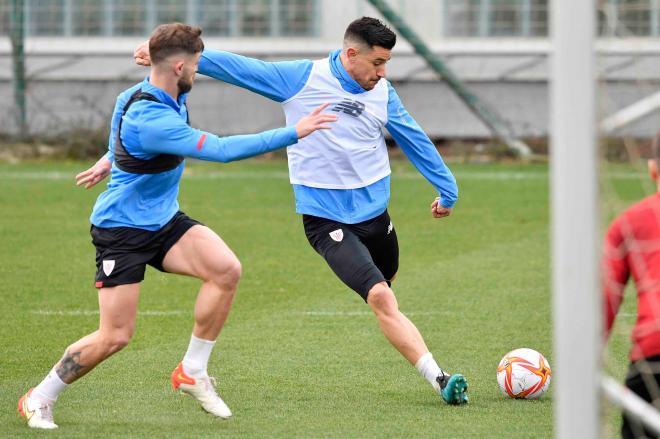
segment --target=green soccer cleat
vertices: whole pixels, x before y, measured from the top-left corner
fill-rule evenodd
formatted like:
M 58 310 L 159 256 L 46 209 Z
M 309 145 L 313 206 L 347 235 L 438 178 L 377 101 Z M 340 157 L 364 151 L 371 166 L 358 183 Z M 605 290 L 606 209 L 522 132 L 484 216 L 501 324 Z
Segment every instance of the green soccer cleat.
M 468 404 L 468 399 L 467 391 L 468 389 L 468 383 L 465 377 L 461 374 L 445 375 L 444 373 L 435 378 L 439 385 L 439 392 L 445 402 L 452 405 Z

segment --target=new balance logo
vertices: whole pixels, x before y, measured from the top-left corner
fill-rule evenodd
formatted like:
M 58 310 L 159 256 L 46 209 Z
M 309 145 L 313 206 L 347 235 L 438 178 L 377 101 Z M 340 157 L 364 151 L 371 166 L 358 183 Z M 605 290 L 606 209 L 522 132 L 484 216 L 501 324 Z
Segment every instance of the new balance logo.
M 332 111 L 337 112 L 342 112 L 351 116 L 355 117 L 359 117 L 365 109 L 365 104 L 358 101 L 354 101 L 349 99 L 344 99 L 343 101 L 337 104 L 333 107 Z

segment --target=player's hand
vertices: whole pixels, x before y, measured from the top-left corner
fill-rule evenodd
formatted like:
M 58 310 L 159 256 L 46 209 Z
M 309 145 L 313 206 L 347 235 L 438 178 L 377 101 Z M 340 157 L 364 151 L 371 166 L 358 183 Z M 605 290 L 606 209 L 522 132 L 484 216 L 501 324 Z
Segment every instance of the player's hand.
M 83 185 L 87 189 L 92 187 L 109 175 L 113 163 L 104 156 L 96 162 L 92 167 L 76 175 L 76 185 L 79 186 Z
M 136 64 L 143 66 L 149 66 L 151 65 L 149 49 L 149 41 L 147 40 L 136 47 L 134 51 L 134 57 Z
M 448 208 L 444 207 L 440 204 L 440 198 L 436 196 L 436 199 L 432 202 L 431 207 L 431 212 L 434 218 L 439 218 L 446 217 L 450 215 L 452 211 L 452 208 Z
M 330 103 L 324 103 L 315 109 L 308 115 L 300 119 L 298 123 L 295 126 L 298 138 L 301 139 L 319 129 L 328 129 L 332 128 L 326 123 L 337 121 L 337 116 L 332 114 L 320 114 Z

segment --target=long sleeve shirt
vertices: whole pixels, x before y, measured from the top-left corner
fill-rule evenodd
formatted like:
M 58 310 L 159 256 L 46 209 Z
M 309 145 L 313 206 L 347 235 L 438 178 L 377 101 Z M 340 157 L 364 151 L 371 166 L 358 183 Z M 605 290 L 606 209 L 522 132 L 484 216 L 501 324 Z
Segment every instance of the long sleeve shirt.
M 631 362 L 660 354 L 660 194 L 654 194 L 631 207 L 619 216 L 610 226 L 605 237 L 602 264 L 602 287 L 604 296 L 606 332 L 608 336 L 624 297 L 625 286 L 631 275 L 635 283 L 638 301 L 636 322 L 631 336 L 633 344 L 630 354 Z
M 295 96 L 305 85 L 310 75 L 313 63 L 309 60 L 267 62 L 222 51 L 206 49 L 201 56 L 198 72 L 203 74 L 252 91 L 277 102 L 283 102 Z M 452 208 L 459 197 L 455 178 L 426 134 L 406 110 L 392 85 L 388 82 L 389 97 L 387 107 L 388 122 L 385 127 L 412 163 L 439 193 L 442 207 Z M 367 186 L 354 189 L 327 189 L 293 184 L 297 213 L 313 215 L 349 224 L 365 221 L 382 213 L 388 206 L 390 195 L 390 175 Z M 331 53 L 328 60 L 333 73 L 345 91 L 354 94 L 366 92 L 349 74 L 342 65 L 338 50 Z
M 117 99 L 112 118 L 107 159 L 113 160 L 117 131 L 124 107 L 133 93 L 139 89 L 156 97 L 160 102 L 141 100 L 132 104 L 124 116 L 121 128 L 121 141 L 128 153 L 139 159 L 148 160 L 160 154 L 169 154 L 211 161 L 228 162 L 253 156 L 291 145 L 298 141 L 295 127 L 275 129 L 256 134 L 220 137 L 212 133 L 195 129 L 187 124 L 186 94 L 181 94 L 176 101 L 163 90 L 150 84 L 148 78 L 121 93 Z M 163 227 L 176 213 L 179 207 L 177 199 L 180 179 L 185 165 L 184 161 L 174 169 L 156 174 L 138 174 L 121 171 L 113 162 L 110 181 L 107 190 L 98 197 L 90 219 L 91 223 L 98 227 L 131 227 L 154 231 Z

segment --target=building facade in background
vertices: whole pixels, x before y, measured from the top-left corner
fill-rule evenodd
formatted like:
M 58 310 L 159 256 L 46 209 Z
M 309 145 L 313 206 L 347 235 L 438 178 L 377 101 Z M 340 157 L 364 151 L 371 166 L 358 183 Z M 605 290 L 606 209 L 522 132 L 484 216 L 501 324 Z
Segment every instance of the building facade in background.
M 25 0 L 26 59 L 29 83 L 27 91 L 29 128 L 34 132 L 56 131 L 83 124 L 92 127 L 106 123 L 117 92 L 140 80 L 147 71 L 132 64 L 132 50 L 158 23 L 178 21 L 201 25 L 207 47 L 219 48 L 269 60 L 323 57 L 339 45 L 346 25 L 358 16 L 379 16 L 365 0 Z M 511 125 L 516 134 L 523 137 L 544 137 L 548 130 L 547 104 L 548 60 L 548 0 L 388 0 L 390 4 L 475 93 L 497 109 Z M 603 117 L 658 90 L 660 79 L 660 0 L 601 0 L 599 10 L 601 96 Z M 431 71 L 403 40 L 398 43 L 388 73 L 410 111 L 433 137 L 440 138 L 485 138 L 491 134 Z M 259 130 L 283 124 L 280 106 L 226 84 L 201 80 L 191 95 L 190 102 L 197 126 L 226 134 Z M 0 0 L 0 99 L 13 103 L 12 88 L 11 48 L 8 40 L 11 0 Z M 658 121 L 650 117 L 630 126 L 622 133 L 642 137 L 653 135 Z M 11 132 L 14 119 L 9 105 L 0 109 L 0 132 Z M 236 110 L 226 115 L 222 103 L 229 101 Z

